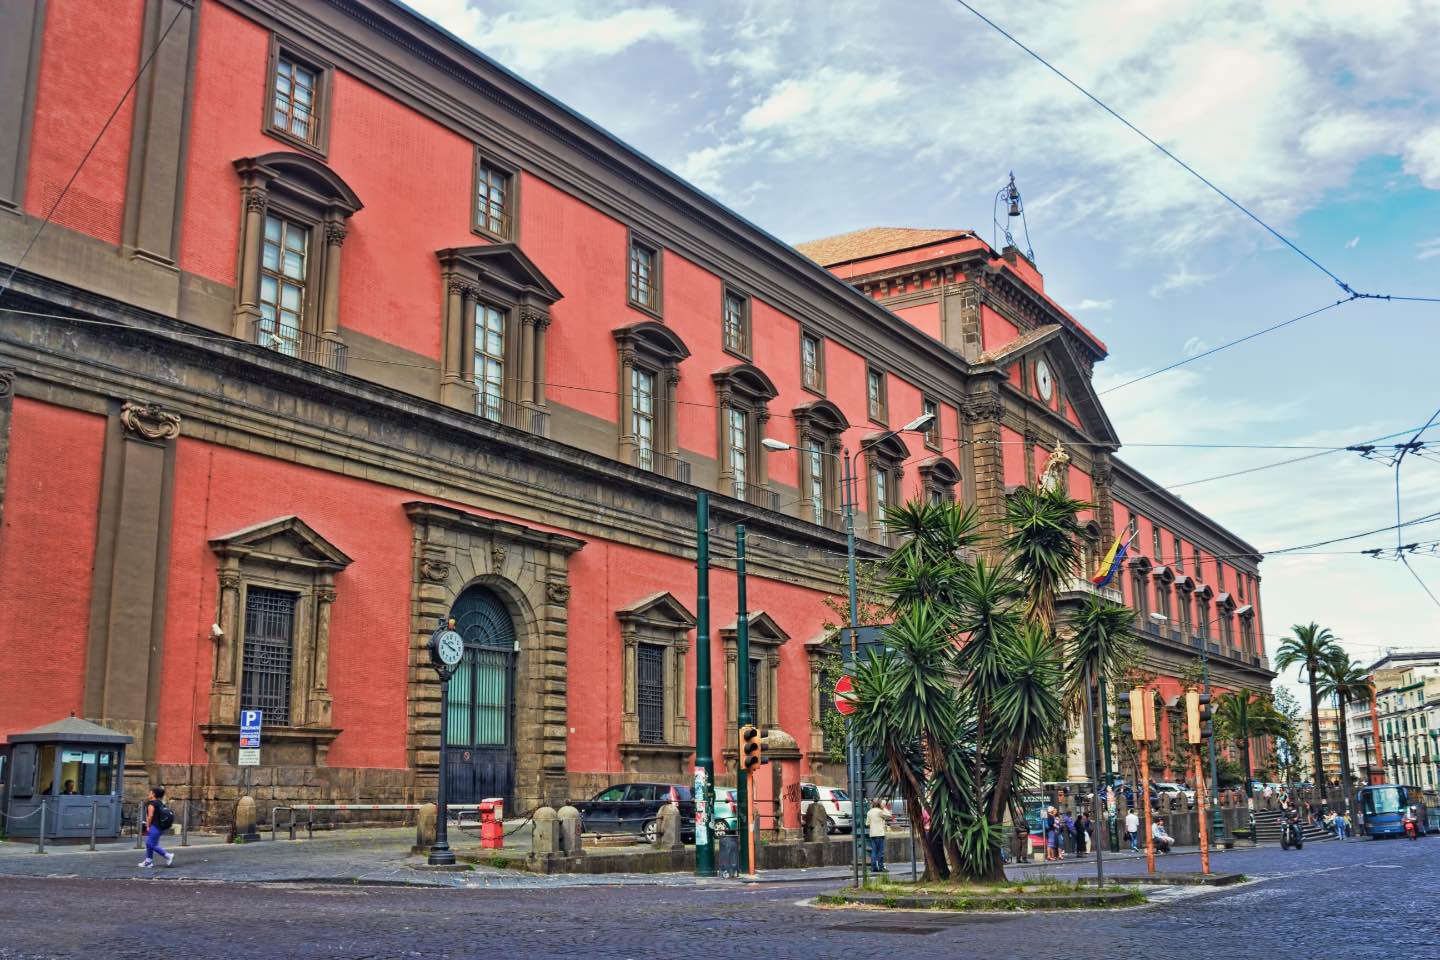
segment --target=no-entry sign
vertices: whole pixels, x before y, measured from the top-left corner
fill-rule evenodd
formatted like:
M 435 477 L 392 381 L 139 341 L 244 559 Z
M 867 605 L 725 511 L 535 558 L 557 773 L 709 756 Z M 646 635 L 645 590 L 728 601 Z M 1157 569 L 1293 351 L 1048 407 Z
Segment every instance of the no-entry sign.
M 835 684 L 834 704 L 837 711 L 843 715 L 849 715 L 855 712 L 856 706 L 853 682 L 849 676 L 842 675 Z

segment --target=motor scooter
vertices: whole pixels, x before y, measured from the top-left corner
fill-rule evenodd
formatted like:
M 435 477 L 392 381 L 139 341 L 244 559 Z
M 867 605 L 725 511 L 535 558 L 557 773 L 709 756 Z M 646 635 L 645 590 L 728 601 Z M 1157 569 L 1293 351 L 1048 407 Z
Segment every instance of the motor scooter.
M 1405 834 L 1407 838 L 1413 840 L 1418 839 L 1418 824 L 1415 818 L 1411 815 L 1407 814 L 1402 821 Z
M 1298 814 L 1292 813 L 1282 816 L 1280 823 L 1280 840 L 1282 850 L 1294 849 L 1298 850 L 1303 847 L 1303 832 L 1300 825 Z

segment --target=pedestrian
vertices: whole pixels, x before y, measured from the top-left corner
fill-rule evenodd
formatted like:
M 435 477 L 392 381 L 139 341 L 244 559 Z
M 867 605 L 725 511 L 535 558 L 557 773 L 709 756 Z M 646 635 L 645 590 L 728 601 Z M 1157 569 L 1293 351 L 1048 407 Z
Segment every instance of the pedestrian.
M 1059 829 L 1058 810 L 1053 806 L 1049 806 L 1042 824 L 1046 843 L 1046 860 L 1059 860 Z
M 1091 819 L 1083 810 L 1075 820 L 1075 847 L 1077 855 L 1083 855 L 1087 853 L 1089 836 L 1091 827 Z
M 1175 841 L 1174 838 L 1167 834 L 1164 828 L 1164 822 L 1163 818 L 1157 818 L 1154 822 L 1152 828 L 1152 838 L 1154 845 L 1159 852 L 1168 854 Z
M 165 860 L 167 866 L 173 866 L 174 854 L 168 852 L 160 846 L 159 839 L 162 833 L 173 826 L 174 819 L 173 814 L 164 802 L 165 790 L 163 786 L 152 786 L 144 808 L 146 832 L 145 857 L 138 865 L 142 868 L 150 868 L 154 866 L 154 860 L 156 853 Z
M 1344 813 L 1337 812 L 1334 817 L 1334 827 L 1336 838 L 1341 840 L 1346 839 L 1348 831 L 1348 822 Z
M 1125 818 L 1125 834 L 1130 846 L 1132 852 L 1138 851 L 1138 834 L 1140 825 L 1139 818 L 1133 808 L 1130 808 Z
M 870 809 L 866 815 L 866 822 L 871 851 L 871 871 L 880 875 L 885 872 L 884 859 L 887 828 L 894 814 L 888 809 L 880 798 L 875 798 Z

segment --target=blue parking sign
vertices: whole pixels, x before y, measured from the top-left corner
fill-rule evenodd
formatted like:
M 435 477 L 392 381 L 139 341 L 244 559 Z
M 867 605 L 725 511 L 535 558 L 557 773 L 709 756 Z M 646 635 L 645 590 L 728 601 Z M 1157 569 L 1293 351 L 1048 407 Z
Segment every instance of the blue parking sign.
M 239 746 L 243 749 L 253 749 L 260 747 L 260 740 L 262 721 L 262 710 L 242 710 L 240 720 L 240 739 Z

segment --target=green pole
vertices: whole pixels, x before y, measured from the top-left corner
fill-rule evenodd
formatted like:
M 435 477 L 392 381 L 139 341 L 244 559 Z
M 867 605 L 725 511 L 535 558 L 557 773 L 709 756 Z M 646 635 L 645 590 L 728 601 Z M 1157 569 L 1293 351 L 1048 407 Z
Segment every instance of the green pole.
M 1212 837 L 1215 841 L 1223 837 L 1225 830 L 1224 817 L 1219 807 L 1218 792 L 1219 792 L 1216 751 L 1213 736 L 1206 738 L 1207 743 L 1210 777 L 1210 788 L 1207 792 L 1211 801 Z M 1208 639 L 1202 638 L 1201 656 L 1203 693 L 1211 694 L 1208 666 Z M 1247 771 L 1246 778 L 1246 790 L 1249 795 L 1249 775 Z
M 695 694 L 697 789 L 694 798 L 700 817 L 696 838 L 696 876 L 712 877 L 716 874 L 713 824 L 714 768 L 712 733 L 712 689 L 711 682 L 709 586 L 709 524 L 708 493 L 702 491 L 697 494 L 697 513 L 696 690 Z
M 1112 786 L 1114 781 L 1112 762 L 1112 752 L 1108 701 L 1105 678 L 1102 673 L 1097 680 L 1098 704 L 1101 715 L 1101 722 L 1104 768 L 1104 785 L 1107 789 Z M 1119 853 L 1119 836 L 1117 830 L 1117 810 L 1118 804 L 1113 806 L 1107 803 L 1107 831 L 1111 853 Z
M 749 647 L 746 581 L 745 528 L 743 524 L 736 524 L 737 623 L 736 627 L 738 723 L 741 727 L 753 723 L 754 719 L 750 706 L 749 673 Z M 749 821 L 749 791 L 748 778 L 740 763 L 737 740 L 737 834 L 741 872 L 748 875 L 755 872 L 749 858 L 749 841 L 751 825 Z
M 842 480 L 842 503 L 847 541 L 847 580 L 849 631 L 849 642 L 845 645 L 843 653 L 845 672 L 853 678 L 858 660 L 857 638 L 858 608 L 856 541 L 854 526 L 855 485 L 854 464 L 847 447 L 842 450 L 844 473 Z M 852 848 L 852 886 L 859 890 L 863 881 L 862 872 L 867 864 L 864 854 L 864 842 L 861 825 L 865 812 L 860 754 L 854 742 L 853 720 L 848 716 L 845 720 L 848 785 L 852 809 L 851 844 Z

